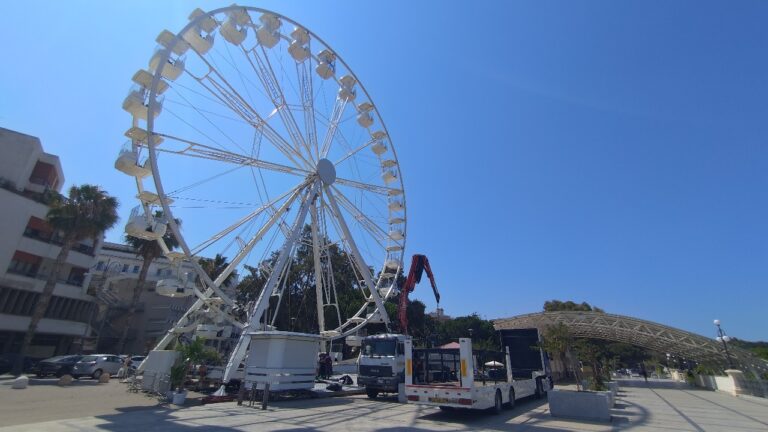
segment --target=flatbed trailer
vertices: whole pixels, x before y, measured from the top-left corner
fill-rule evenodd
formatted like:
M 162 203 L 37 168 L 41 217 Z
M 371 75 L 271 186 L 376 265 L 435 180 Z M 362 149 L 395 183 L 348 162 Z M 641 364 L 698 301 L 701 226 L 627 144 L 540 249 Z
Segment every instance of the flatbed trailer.
M 498 414 L 504 406 L 513 407 L 516 400 L 531 396 L 542 397 L 550 388 L 550 382 L 544 369 L 515 377 L 511 365 L 508 348 L 489 356 L 487 352 L 473 352 L 471 339 L 462 337 L 459 341 L 459 349 L 438 349 L 414 350 L 411 339 L 405 342 L 406 365 L 405 370 L 405 390 L 407 403 L 438 407 L 442 409 L 460 408 L 481 410 L 491 409 Z M 495 359 L 503 357 L 503 363 Z

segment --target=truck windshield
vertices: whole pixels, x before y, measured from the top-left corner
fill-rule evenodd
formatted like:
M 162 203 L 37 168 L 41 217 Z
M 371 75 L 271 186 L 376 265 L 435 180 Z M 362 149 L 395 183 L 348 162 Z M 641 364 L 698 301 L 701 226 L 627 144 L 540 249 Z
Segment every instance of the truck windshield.
M 396 350 L 396 340 L 390 339 L 382 339 L 378 340 L 369 340 L 364 342 L 363 351 L 364 355 L 369 356 L 395 356 Z

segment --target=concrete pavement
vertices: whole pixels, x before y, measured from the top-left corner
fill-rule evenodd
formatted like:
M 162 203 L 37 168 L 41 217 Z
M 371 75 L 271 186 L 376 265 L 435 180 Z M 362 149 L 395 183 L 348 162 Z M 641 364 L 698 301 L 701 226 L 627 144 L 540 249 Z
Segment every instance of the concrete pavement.
M 227 403 L 178 409 L 165 406 L 116 408 L 106 413 L 49 422 L 20 424 L 6 428 L 0 428 L 0 432 L 11 431 L 73 431 L 88 430 L 144 432 L 148 431 L 237 430 L 247 431 L 300 430 L 350 431 L 453 430 L 590 431 L 627 430 L 638 431 L 768 431 L 768 400 L 752 398 L 738 398 L 725 394 L 691 388 L 668 381 L 651 381 L 647 387 L 642 380 L 624 380 L 611 423 L 594 423 L 552 418 L 545 401 L 530 400 L 519 402 L 516 408 L 497 415 L 480 412 L 443 412 L 436 409 L 396 403 L 393 399 L 372 401 L 362 396 L 273 403 L 266 411 Z M 3 391 L 1 395 L 5 405 L 9 395 Z

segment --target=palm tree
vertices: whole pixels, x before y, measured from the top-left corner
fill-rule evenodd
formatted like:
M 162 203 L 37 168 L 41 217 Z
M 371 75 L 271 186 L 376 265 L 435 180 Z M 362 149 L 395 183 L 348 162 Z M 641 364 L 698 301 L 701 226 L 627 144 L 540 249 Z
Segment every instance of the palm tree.
M 228 259 L 220 254 L 217 253 L 213 259 L 209 258 L 201 258 L 199 262 L 200 266 L 211 279 L 212 281 L 219 277 L 229 265 Z M 223 285 L 228 285 L 233 279 L 237 277 L 237 271 L 232 271 L 223 282 Z
M 44 316 L 50 302 L 57 281 L 62 277 L 70 249 L 85 239 L 93 239 L 95 245 L 102 234 L 118 221 L 117 209 L 119 204 L 116 198 L 110 196 L 98 186 L 87 185 L 72 186 L 67 197 L 59 195 L 53 199 L 46 217 L 48 224 L 61 235 L 62 245 L 53 267 L 47 277 L 45 285 L 39 299 L 34 308 L 28 328 L 23 340 L 19 356 L 14 366 L 14 375 L 20 375 L 23 363 L 23 358 L 26 354 L 37 329 L 39 323 Z
M 162 255 L 163 251 L 158 241 L 152 240 L 146 240 L 126 235 L 124 239 L 126 243 L 132 247 L 138 257 L 142 258 L 142 266 L 140 270 L 138 279 L 134 287 L 131 300 L 126 317 L 124 330 L 118 343 L 119 353 L 124 351 L 128 333 L 132 325 L 140 297 L 143 292 L 149 268 L 154 260 Z M 179 243 L 173 234 L 171 230 L 167 230 L 162 239 L 168 249 L 171 250 L 179 246 Z M 181 224 L 181 220 L 175 219 L 177 226 Z M 156 217 L 162 216 L 159 212 Z

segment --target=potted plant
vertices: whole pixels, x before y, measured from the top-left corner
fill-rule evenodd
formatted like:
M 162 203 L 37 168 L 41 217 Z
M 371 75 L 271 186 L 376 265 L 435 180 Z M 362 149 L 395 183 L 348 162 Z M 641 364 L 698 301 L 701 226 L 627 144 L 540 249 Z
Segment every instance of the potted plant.
M 183 405 L 187 395 L 187 391 L 184 386 L 188 372 L 192 366 L 202 364 L 208 362 L 215 362 L 219 360 L 218 353 L 214 350 L 205 346 L 205 338 L 196 337 L 193 341 L 187 344 L 178 344 L 176 349 L 180 352 L 179 360 L 171 369 L 171 375 L 170 379 L 172 388 L 176 390 L 172 393 L 171 402 L 176 405 Z

